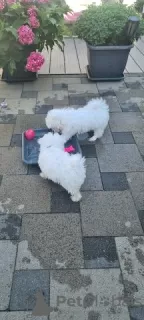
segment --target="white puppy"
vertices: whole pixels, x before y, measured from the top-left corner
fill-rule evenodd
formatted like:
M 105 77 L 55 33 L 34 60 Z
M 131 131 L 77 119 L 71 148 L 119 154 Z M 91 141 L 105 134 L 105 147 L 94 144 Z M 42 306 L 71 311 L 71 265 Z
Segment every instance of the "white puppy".
M 71 195 L 71 199 L 76 202 L 80 200 L 81 198 L 80 188 L 84 182 L 86 175 L 85 163 L 85 159 L 79 154 L 70 154 L 64 151 L 64 145 L 66 141 L 65 137 L 57 133 L 53 134 L 54 133 L 48 133 L 38 140 L 38 142 L 40 145 L 40 151 L 39 155 L 38 164 L 41 170 L 40 176 L 43 178 L 48 178 L 54 182 L 59 184 L 68 191 Z
M 94 141 L 98 138 L 101 138 L 108 123 L 109 119 L 109 108 L 105 101 L 101 98 L 99 99 L 93 99 L 87 103 L 87 105 L 78 109 L 71 108 L 57 109 L 50 110 L 47 115 L 46 120 L 46 124 L 48 128 L 58 132 L 60 131 L 66 138 L 67 141 L 74 135 L 78 133 L 79 134 L 91 131 L 94 131 L 94 135 L 88 141 Z

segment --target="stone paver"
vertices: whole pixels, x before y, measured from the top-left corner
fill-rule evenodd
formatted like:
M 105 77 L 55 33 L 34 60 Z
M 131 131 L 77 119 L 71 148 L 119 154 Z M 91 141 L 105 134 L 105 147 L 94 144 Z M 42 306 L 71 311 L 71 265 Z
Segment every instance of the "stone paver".
M 91 94 L 98 95 L 98 90 L 96 86 L 96 84 L 69 84 L 68 86 L 68 90 L 70 95 L 75 94 L 73 95 L 78 94 L 85 94 L 83 95 Z
M 64 213 L 73 212 L 78 213 L 80 210 L 79 203 L 77 202 L 72 202 L 71 198 L 70 200 L 70 196 L 65 190 L 60 192 L 59 191 L 53 192 L 52 191 L 51 202 L 51 212 L 58 213 Z
M 116 242 L 117 250 L 119 257 L 122 272 L 123 280 L 124 278 L 125 294 L 125 300 L 129 306 L 136 306 L 143 305 L 144 303 L 144 237 L 134 237 L 132 238 L 116 238 Z
M 18 176 L 4 176 L 2 182 L 0 190 L 0 213 L 20 213 L 18 214 L 27 213 L 41 213 L 50 211 L 50 200 L 51 196 L 50 189 L 49 185 L 47 181 L 42 179 L 38 176 L 28 176 L 24 175 Z
M 53 80 L 53 84 L 81 84 L 81 78 L 75 77 L 54 77 Z
M 11 139 L 11 143 L 10 146 L 13 147 L 22 147 L 22 135 L 20 134 L 13 134 Z
M 1 312 L 0 315 L 0 320 L 37 320 L 38 318 L 37 316 L 33 316 L 31 312 L 18 311 L 16 312 Z M 39 320 L 47 320 L 47 317 L 45 316 L 39 316 Z
M 14 274 L 13 281 L 11 298 L 10 303 L 10 310 L 17 310 L 26 311 L 33 310 L 38 292 L 43 292 L 43 293 L 45 297 L 45 300 L 48 304 L 49 288 L 49 275 L 48 271 L 44 270 L 34 270 L 32 271 L 29 270 L 25 271 L 16 271 Z
M 141 154 L 144 156 L 144 136 L 143 132 L 133 132 L 133 136 L 136 142 L 138 148 Z
M 17 269 L 23 269 L 23 264 L 25 267 L 27 262 L 27 268 L 31 269 L 35 269 L 39 262 L 39 268 L 43 268 L 46 269 L 50 268 L 54 269 L 58 268 L 62 269 L 69 268 L 83 268 L 83 259 L 82 242 L 81 235 L 80 220 L 79 215 L 71 213 L 69 214 L 35 215 L 25 215 L 23 219 L 21 235 L 21 241 L 28 241 L 28 247 L 26 242 L 21 246 L 19 247 L 17 261 Z M 36 258 L 33 263 L 33 257 Z M 27 259 L 30 259 L 29 264 Z
M 134 89 L 142 89 L 142 86 L 144 89 L 144 77 L 142 76 L 128 76 L 128 77 L 126 76 L 124 80 L 126 84 L 127 88 Z
M 52 78 L 38 78 L 37 80 L 30 83 L 24 83 L 23 90 L 23 92 L 28 91 L 26 92 L 30 91 L 32 92 L 33 91 L 47 91 L 52 90 Z
M 144 306 L 142 307 L 140 307 L 130 308 L 130 315 L 132 320 L 143 320 L 144 318 Z
M 119 93 L 120 89 L 122 91 L 124 91 L 124 90 L 126 87 L 126 85 L 124 81 L 116 81 L 118 82 L 114 81 L 116 82 L 97 82 L 97 86 L 100 93 L 108 91 L 118 91 Z
M 21 217 L 17 215 L 13 214 L 14 215 L 0 215 L 0 240 L 18 240 L 19 238 L 21 223 Z
M 4 115 L 0 114 L 0 124 L 15 124 L 16 122 L 16 115 L 10 114 L 6 115 L 8 114 L 2 114 Z
M 143 113 L 144 109 L 144 98 L 143 89 L 127 89 L 119 91 L 116 92 L 119 103 L 122 104 L 123 108 L 132 105 L 139 108 Z
M 82 190 L 103 190 L 100 174 L 98 166 L 97 159 L 93 158 L 88 158 L 90 159 L 86 159 L 86 178 L 84 183 L 82 187 Z
M 101 177 L 104 190 L 107 191 L 121 191 L 129 189 L 128 182 L 126 176 L 126 174 L 121 172 L 119 173 L 115 173 L 117 172 L 111 173 L 103 172 L 102 174 L 101 172 Z
M 13 125 L 11 124 L 0 124 L 0 146 L 8 146 L 10 145 L 13 129 Z
M 23 91 L 21 95 L 21 98 L 30 99 L 37 99 L 38 91 Z
M 144 163 L 140 155 L 136 145 L 132 144 L 107 144 L 100 146 L 98 144 L 96 148 L 98 160 L 100 166 L 100 170 L 103 172 L 123 172 L 140 171 L 144 171 Z
M 64 91 L 60 90 L 62 91 L 56 90 L 58 91 L 47 91 L 39 92 L 38 95 L 38 104 L 56 105 L 54 106 L 58 105 L 59 107 L 60 105 L 65 106 L 69 105 L 68 104 L 68 94 L 67 92 L 63 90 Z
M 111 191 L 100 191 L 96 192 L 83 192 L 83 198 L 80 205 L 81 207 L 82 224 L 83 232 L 84 236 L 114 236 L 133 235 L 142 234 L 142 230 L 135 207 L 133 201 L 132 197 L 129 191 L 119 191 L 115 192 Z
M 35 110 L 36 103 L 36 99 L 34 98 L 24 98 L 22 99 L 6 99 L 7 105 L 7 107 L 3 108 L 1 108 L 0 113 L 1 116 L 8 115 L 26 114 L 34 114 Z
M 20 85 L 11 85 L 13 86 L 8 86 L 1 89 L 0 92 L 0 98 L 13 99 L 20 99 L 22 92 L 22 86 Z
M 17 175 L 20 174 L 27 174 L 27 169 L 26 165 L 23 164 L 21 158 L 21 148 L 0 147 L 0 174 L 12 175 L 13 174 Z
M 131 132 L 113 132 L 112 135 L 113 135 L 114 143 L 117 144 L 135 144 L 135 141 Z
M 97 268 L 114 268 L 119 267 L 119 263 L 117 254 L 116 250 L 116 246 L 114 238 L 110 237 L 84 237 L 83 240 L 84 253 L 85 267 L 89 269 L 92 268 L 92 269 Z
M 44 104 L 45 105 L 37 105 L 35 111 L 36 114 L 45 114 L 45 116 L 48 112 L 49 111 L 54 107 L 48 105 Z
M 44 128 L 46 127 L 45 122 L 45 115 L 41 114 L 36 114 L 38 115 L 19 115 L 17 116 L 16 125 L 14 131 L 15 134 L 20 134 L 26 130 L 30 128 L 36 129 L 37 128 Z
M 105 99 L 105 100 L 109 106 L 110 113 L 111 112 L 122 112 L 122 111 L 118 102 L 117 98 L 114 96 L 108 96 L 103 98 Z
M 144 131 L 144 121 L 142 117 L 141 118 L 141 114 L 136 112 L 136 113 L 131 112 L 127 113 L 125 112 L 123 113 L 115 113 L 111 114 L 110 121 L 109 120 L 110 127 L 113 133 L 114 132 L 123 132 L 140 131 Z
M 11 290 L 13 273 L 14 269 L 16 255 L 16 251 L 17 245 L 9 241 L 0 241 L 0 312 L 1 310 L 3 311 L 8 309 L 9 303 Z
M 80 146 L 82 147 L 81 148 L 83 156 L 87 158 L 95 158 L 96 156 L 96 149 L 94 144 L 84 144 Z
M 127 174 L 127 178 L 132 194 L 132 195 L 134 199 L 135 204 L 138 210 L 144 210 L 144 172 L 137 172 L 135 173 L 129 173 Z
M 51 313 L 50 320 L 60 320 L 64 319 L 67 320 L 71 319 L 76 320 L 78 319 L 83 320 L 97 319 L 108 320 L 130 320 L 127 308 L 123 301 L 123 287 L 119 280 L 120 276 L 120 271 L 115 269 L 107 270 L 67 270 L 53 271 L 51 274 L 51 284 L 50 305 L 58 308 L 59 311 Z M 120 302 L 117 304 L 118 300 Z

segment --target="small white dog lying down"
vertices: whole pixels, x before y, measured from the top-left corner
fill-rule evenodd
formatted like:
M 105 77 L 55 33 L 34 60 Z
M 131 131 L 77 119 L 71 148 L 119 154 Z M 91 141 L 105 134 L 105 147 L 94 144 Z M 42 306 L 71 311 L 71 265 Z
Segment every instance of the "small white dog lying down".
M 39 155 L 38 164 L 41 170 L 40 176 L 45 179 L 47 178 L 51 180 L 56 183 L 60 184 L 64 189 L 66 189 L 71 196 L 72 201 L 78 202 L 81 198 L 80 188 L 84 182 L 86 175 L 85 162 L 85 158 L 80 155 L 82 154 L 75 154 L 71 155 L 64 151 L 64 145 L 66 141 L 65 137 L 57 133 L 53 134 L 54 133 L 48 133 L 38 140 L 38 142 L 40 145 L 40 151 Z
M 46 124 L 48 128 L 54 130 L 52 131 L 60 132 L 66 137 L 66 141 L 74 135 L 77 134 L 85 133 L 90 131 L 94 131 L 94 135 L 88 141 L 94 141 L 98 138 L 101 138 L 108 123 L 109 119 L 109 108 L 105 101 L 101 98 L 99 99 L 93 99 L 88 102 L 86 106 L 78 109 L 71 108 L 57 109 L 50 110 L 47 115 L 46 120 Z

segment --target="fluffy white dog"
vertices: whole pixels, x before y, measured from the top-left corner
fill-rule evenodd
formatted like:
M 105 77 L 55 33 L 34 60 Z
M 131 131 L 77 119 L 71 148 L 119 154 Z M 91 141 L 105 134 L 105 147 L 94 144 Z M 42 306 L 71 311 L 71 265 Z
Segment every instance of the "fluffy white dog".
M 108 123 L 109 119 L 109 108 L 105 101 L 101 97 L 100 99 L 96 98 L 98 99 L 93 99 L 88 102 L 86 106 L 78 109 L 71 108 L 57 109 L 50 110 L 47 115 L 46 120 L 46 124 L 48 128 L 54 130 L 52 131 L 61 132 L 65 137 L 68 141 L 73 135 L 77 134 L 85 133 L 90 131 L 94 131 L 94 135 L 88 141 L 94 141 L 98 138 L 101 138 Z
M 70 193 L 72 201 L 78 202 L 81 198 L 80 188 L 84 182 L 86 175 L 85 162 L 85 158 L 82 157 L 81 154 L 70 154 L 64 151 L 64 145 L 66 141 L 65 137 L 57 133 L 53 134 L 54 133 L 48 133 L 38 140 L 38 142 L 40 145 L 40 150 L 38 162 L 39 166 L 41 170 L 40 176 L 45 179 L 48 178 L 54 182 L 59 184 L 64 188 Z

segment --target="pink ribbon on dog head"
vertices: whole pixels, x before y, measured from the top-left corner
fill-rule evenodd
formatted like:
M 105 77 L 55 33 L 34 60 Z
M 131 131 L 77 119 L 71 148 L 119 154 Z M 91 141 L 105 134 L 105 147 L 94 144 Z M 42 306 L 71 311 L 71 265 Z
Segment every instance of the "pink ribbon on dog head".
M 76 150 L 75 149 L 72 145 L 63 149 L 65 150 L 63 151 L 70 153 Z

